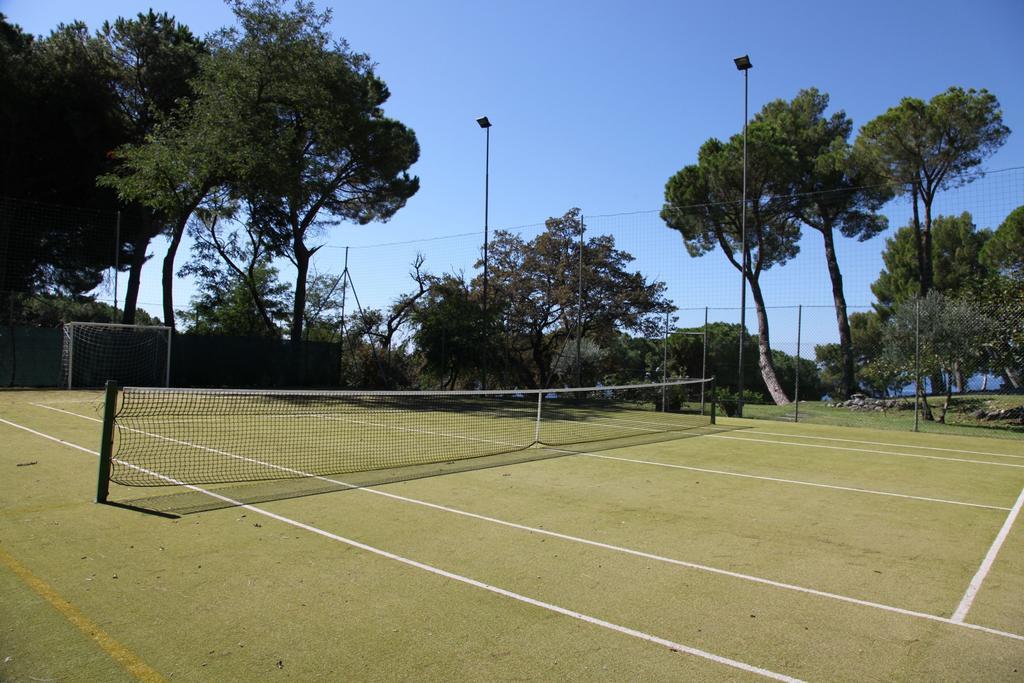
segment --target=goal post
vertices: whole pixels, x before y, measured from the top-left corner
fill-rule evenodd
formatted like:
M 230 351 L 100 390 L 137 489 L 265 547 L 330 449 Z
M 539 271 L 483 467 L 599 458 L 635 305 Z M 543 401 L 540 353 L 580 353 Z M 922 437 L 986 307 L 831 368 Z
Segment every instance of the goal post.
M 64 386 L 69 389 L 103 387 L 110 379 L 122 386 L 169 386 L 170 380 L 172 330 L 165 326 L 132 325 L 86 322 L 70 322 L 63 326 L 62 372 Z

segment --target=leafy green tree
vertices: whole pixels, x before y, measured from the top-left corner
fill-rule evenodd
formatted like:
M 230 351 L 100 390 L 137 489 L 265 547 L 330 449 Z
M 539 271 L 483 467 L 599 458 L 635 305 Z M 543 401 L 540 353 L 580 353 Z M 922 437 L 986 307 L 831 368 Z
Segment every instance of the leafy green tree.
M 995 323 L 970 301 L 948 297 L 934 290 L 924 297 L 903 302 L 896 309 L 886 324 L 884 335 L 885 356 L 894 365 L 913 375 L 915 367 L 915 352 L 919 351 L 921 374 L 970 375 L 988 365 L 988 346 L 995 333 Z M 954 383 L 947 380 L 944 403 L 936 421 L 944 422 L 950 404 Z M 925 419 L 932 419 L 931 412 L 925 401 Z
M 344 274 L 338 275 L 317 272 L 315 268 L 308 283 L 307 304 L 305 313 L 304 332 L 307 340 L 316 341 L 334 342 L 338 340 L 343 331 L 343 319 L 347 282 Z
M 180 110 L 161 122 L 143 144 L 123 146 L 114 153 L 119 165 L 114 171 L 100 178 L 99 183 L 116 189 L 123 200 L 135 202 L 147 208 L 146 224 L 153 229 L 143 232 L 131 247 L 132 269 L 130 277 L 137 278 L 146 259 L 146 247 L 153 236 L 163 230 L 168 238 L 168 246 L 163 258 L 161 275 L 163 312 L 169 326 L 175 326 L 173 292 L 174 270 L 177 252 L 192 215 L 204 204 L 227 173 L 222 152 L 226 149 L 212 136 L 204 135 L 209 129 L 196 122 L 197 115 L 190 103 L 183 103 Z
M 1024 387 L 1024 273 L 1011 271 L 1011 274 L 991 273 L 984 279 L 972 283 L 966 296 L 981 314 L 993 323 L 993 333 L 987 344 L 990 360 L 988 369 L 1002 376 L 1006 385 L 1016 391 Z
M 830 97 L 814 88 L 799 91 L 793 101 L 778 100 L 768 103 L 757 116 L 758 120 L 769 122 L 778 127 L 795 150 L 797 162 L 792 169 L 790 192 L 794 195 L 801 222 L 822 234 L 826 264 L 831 283 L 840 343 L 841 371 L 838 383 L 829 390 L 835 396 L 847 397 L 855 388 L 853 347 L 842 276 L 835 250 L 835 233 L 864 242 L 887 228 L 887 219 L 876 212 L 894 195 L 890 187 L 871 164 L 860 163 L 849 140 L 854 124 L 842 110 L 825 117 Z
M 164 317 L 173 325 L 173 301 L 170 291 L 173 285 L 174 257 L 184 226 L 156 190 L 167 182 L 163 177 L 123 178 L 152 169 L 136 168 L 147 155 L 133 150 L 151 143 L 146 140 L 157 132 L 157 127 L 194 96 L 192 81 L 198 75 L 200 62 L 206 51 L 206 45 L 170 15 L 149 10 L 133 19 L 119 18 L 112 23 L 106 21 L 95 39 L 108 64 L 110 85 L 125 124 L 126 138 L 116 157 L 121 165 L 120 173 L 103 175 L 100 185 L 117 189 L 122 199 L 134 203 L 132 230 L 124 241 L 125 254 L 122 260 L 130 265 L 124 308 L 124 322 L 131 323 L 134 318 L 142 267 L 146 261 L 148 245 L 156 235 L 166 231 L 172 240 L 163 265 Z M 172 192 L 181 191 L 177 183 L 171 183 Z
M 266 256 L 258 259 L 245 279 L 221 262 L 211 260 L 185 267 L 186 273 L 197 276 L 196 291 L 187 310 L 178 312 L 188 325 L 188 331 L 196 334 L 213 335 L 279 337 L 282 325 L 286 322 L 290 287 L 278 280 L 278 271 Z M 269 315 L 275 327 L 269 330 L 264 315 Z
M 547 219 L 543 233 L 528 241 L 506 231 L 496 231 L 490 245 L 490 284 L 493 296 L 488 309 L 493 308 L 501 326 L 501 336 L 508 345 L 507 358 L 514 366 L 516 381 L 535 387 L 545 387 L 557 359 L 577 333 L 605 347 L 622 331 L 631 332 L 644 336 L 658 336 L 663 313 L 672 306 L 664 296 L 665 284 L 648 282 L 642 273 L 628 270 L 634 256 L 616 248 L 614 238 L 608 234 L 587 238 L 579 209 L 572 209 L 561 217 Z M 479 277 L 472 283 L 475 290 L 479 284 Z M 579 299 L 581 277 L 583 297 Z
M 935 219 L 932 226 L 933 246 L 931 257 L 931 270 L 935 290 L 949 296 L 957 296 L 966 292 L 970 284 L 985 276 L 987 271 L 981 256 L 992 235 L 991 231 L 977 229 L 970 214 L 965 212 L 958 216 L 941 216 Z M 899 229 L 887 242 L 882 255 L 884 268 L 871 287 L 878 301 L 875 308 L 885 317 L 898 305 L 921 294 L 919 271 L 915 242 L 915 230 L 912 224 Z
M 238 1 L 231 3 L 240 28 L 223 30 L 212 40 L 214 56 L 203 76 L 207 93 L 231 94 L 211 99 L 210 124 L 221 128 L 237 157 L 239 172 L 230 182 L 236 193 L 250 201 L 252 220 L 262 223 L 262 229 L 276 236 L 279 251 L 290 258 L 297 269 L 289 336 L 297 343 L 302 337 L 310 259 L 320 247 L 307 243 L 335 220 L 348 220 L 360 224 L 390 219 L 417 190 L 420 182 L 407 171 L 420 155 L 414 132 L 384 114 L 381 108 L 390 94 L 367 55 L 353 52 L 344 41 L 332 41 L 327 31 L 331 12 L 318 13 L 310 3 L 299 0 L 288 10 L 282 0 Z
M 881 357 L 883 326 L 880 316 L 874 312 L 856 312 L 850 315 L 851 338 L 855 372 L 855 389 L 876 396 L 884 396 L 897 393 L 909 380 L 903 373 L 887 364 Z M 843 396 L 839 391 L 843 377 L 843 365 L 845 361 L 839 343 L 815 345 L 815 357 L 820 370 L 822 384 L 824 391 L 833 397 Z
M 667 226 L 680 232 L 690 256 L 698 257 L 720 248 L 731 266 L 744 273 L 754 301 L 758 325 L 758 346 L 759 368 L 765 385 L 776 404 L 786 404 L 789 400 L 775 372 L 765 300 L 760 284 L 761 274 L 775 265 L 783 265 L 799 252 L 800 223 L 787 190 L 791 172 L 797 162 L 796 154 L 782 130 L 769 120 L 755 120 L 748 128 L 748 198 L 746 254 L 739 254 L 741 246 L 743 167 L 743 136 L 735 135 L 727 142 L 711 139 L 704 143 L 699 151 L 697 164 L 684 167 L 667 181 L 665 192 L 665 204 L 660 214 Z
M 994 232 L 991 239 L 986 243 L 981 255 L 984 262 L 992 269 L 1005 274 L 1015 276 L 1019 279 L 1024 278 L 1024 206 L 1020 206 L 1010 213 L 1000 226 Z
M 0 16 L 0 172 L 3 199 L 0 240 L 3 250 L 4 272 L 0 274 L 0 290 L 19 292 L 57 292 L 75 296 L 94 289 L 103 279 L 103 271 L 114 263 L 115 247 L 113 218 L 117 207 L 116 194 L 95 186 L 95 178 L 108 167 L 107 151 L 124 141 L 123 123 L 107 79 L 107 63 L 83 23 L 62 24 L 46 38 L 35 39 Z M 16 216 L 38 214 L 42 205 L 81 208 L 47 213 L 44 220 L 17 222 Z M 111 220 L 100 220 L 101 212 Z
M 113 306 L 86 296 L 72 296 L 44 293 L 28 295 L 24 294 L 14 296 L 12 324 L 39 327 L 55 327 L 68 322 L 95 322 L 108 323 L 116 318 Z M 135 324 L 144 325 L 159 325 L 161 321 L 140 308 Z
M 965 89 L 953 86 L 926 102 L 916 98 L 904 98 L 898 106 L 891 108 L 862 127 L 855 145 L 861 157 L 872 162 L 897 186 L 910 195 L 913 212 L 912 226 L 921 296 L 926 294 L 933 288 L 932 231 L 932 208 L 935 197 L 941 191 L 966 184 L 978 177 L 976 170 L 984 160 L 1003 145 L 1011 130 L 1002 123 L 1002 114 L 998 100 L 986 90 Z M 920 206 L 924 207 L 924 223 L 920 219 Z
M 738 380 L 736 358 L 736 342 L 740 333 L 740 325 L 721 322 L 710 322 L 707 329 L 707 376 L 714 376 L 718 387 L 722 392 L 734 394 L 738 388 Z M 674 330 L 669 337 L 669 371 L 680 376 L 700 377 L 704 360 L 703 352 L 704 336 L 692 333 L 704 331 L 703 327 Z M 764 402 L 769 396 L 759 371 L 749 364 L 744 370 L 744 385 L 747 391 L 753 390 L 753 402 Z M 745 345 L 744 352 L 752 356 L 757 352 L 758 338 L 746 331 L 743 336 Z
M 446 274 L 432 281 L 423 303 L 414 314 L 416 329 L 414 337 L 416 347 L 421 354 L 425 380 L 428 386 L 438 386 L 443 389 L 452 389 L 465 386 L 481 375 L 481 361 L 502 357 L 503 348 L 498 347 L 498 335 L 481 335 L 481 330 L 497 330 L 494 318 L 498 308 L 489 305 L 488 313 L 492 319 L 485 320 L 481 294 L 460 274 Z
M 414 289 L 395 298 L 386 310 L 358 311 L 358 315 L 351 319 L 355 321 L 354 332 L 366 339 L 378 365 L 380 384 L 375 383 L 369 386 L 387 388 L 412 387 L 414 373 L 412 368 L 410 346 L 411 336 L 409 328 L 419 309 L 419 303 L 428 293 L 432 278 L 422 270 L 424 258 L 418 254 L 413 263 L 410 277 L 416 285 Z
M 229 282 L 231 287 L 239 286 L 246 290 L 246 296 L 236 298 L 239 305 L 250 305 L 264 326 L 259 336 L 279 337 L 282 333 L 280 322 L 281 314 L 279 296 L 288 289 L 282 289 L 271 278 L 270 266 L 273 256 L 273 251 L 265 236 L 248 220 L 237 221 L 238 206 L 222 194 L 215 208 L 197 209 L 189 231 L 194 239 L 192 260 L 180 270 L 182 275 L 197 275 L 204 283 L 217 283 L 209 291 L 225 288 L 218 283 Z M 257 334 L 247 327 L 245 334 Z M 275 279 L 277 271 L 275 267 L 272 274 Z M 236 314 L 235 320 L 243 319 Z

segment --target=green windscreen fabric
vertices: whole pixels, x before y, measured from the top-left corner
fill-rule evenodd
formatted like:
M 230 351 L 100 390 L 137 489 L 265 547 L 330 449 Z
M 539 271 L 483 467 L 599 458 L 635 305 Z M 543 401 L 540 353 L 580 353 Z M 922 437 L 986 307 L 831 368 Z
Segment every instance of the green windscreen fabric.
M 0 330 L 0 387 L 55 387 L 61 385 L 62 332 L 60 328 L 17 327 L 3 326 Z

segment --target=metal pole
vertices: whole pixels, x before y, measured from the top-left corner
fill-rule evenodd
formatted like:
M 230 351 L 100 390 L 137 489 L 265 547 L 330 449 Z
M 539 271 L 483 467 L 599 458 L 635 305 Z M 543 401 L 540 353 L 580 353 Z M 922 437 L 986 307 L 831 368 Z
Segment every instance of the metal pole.
M 340 334 L 339 355 L 340 377 L 338 378 L 340 382 L 344 375 L 344 355 L 345 333 L 345 326 L 346 298 L 349 278 L 348 265 L 349 247 L 345 246 L 344 263 L 342 278 L 341 313 Z
M 582 369 L 581 346 L 582 317 L 583 275 L 583 268 L 584 260 L 583 256 L 584 242 L 583 240 L 584 228 L 583 218 L 581 214 L 580 221 L 579 243 L 578 248 L 579 252 L 578 259 L 579 272 L 578 277 L 578 296 L 577 315 L 576 338 L 577 387 L 582 387 Z
M 118 304 L 118 286 L 119 264 L 120 238 L 121 216 L 121 212 L 119 209 L 116 214 L 115 243 L 114 276 L 114 295 L 112 319 L 113 324 L 118 322 L 117 308 Z
M 743 350 L 745 334 L 745 319 L 746 281 L 748 265 L 746 237 L 747 174 L 747 128 L 748 106 L 748 70 L 744 69 L 744 118 L 743 141 L 743 180 L 741 222 L 741 302 L 738 361 L 738 373 L 737 386 L 738 390 L 737 417 L 743 417 L 743 391 L 744 387 L 743 368 Z
M 919 422 L 921 393 L 920 350 L 920 298 L 915 299 L 915 399 L 914 432 L 919 431 Z
M 662 380 L 663 384 L 662 389 L 662 412 L 666 412 L 666 394 L 667 372 L 668 349 L 669 327 L 669 317 L 670 313 L 666 309 L 665 316 L 665 325 L 663 343 L 663 375 Z
M 110 471 L 113 454 L 114 420 L 117 406 L 118 386 L 114 380 L 108 380 L 105 385 L 105 396 L 101 435 L 100 453 L 98 463 L 98 469 L 97 488 L 95 502 L 100 503 L 106 503 L 108 499 Z
M 67 388 L 71 389 L 73 385 L 74 360 L 75 354 L 74 346 L 75 334 L 77 327 L 74 323 L 67 323 L 64 328 L 65 334 L 68 338 L 68 361 L 67 365 L 68 369 Z
M 487 334 L 488 298 L 489 245 L 489 133 L 490 127 L 485 127 L 486 139 L 485 170 L 485 213 L 484 238 L 483 295 L 484 333 Z M 487 355 L 484 351 L 481 365 L 482 377 L 482 388 L 487 390 Z
M 794 419 L 795 423 L 799 421 L 799 389 L 800 367 L 800 357 L 802 318 L 802 305 L 798 305 L 797 336 L 795 374 L 794 399 L 795 410 Z
M 702 350 L 702 368 L 701 379 L 707 379 L 706 365 L 707 361 L 708 315 L 708 308 L 706 305 L 705 309 Z M 702 382 L 701 387 L 701 415 L 704 415 L 705 411 L 705 383 Z
M 536 414 L 535 431 L 535 438 L 534 443 L 540 443 L 541 413 L 542 415 L 542 401 L 543 391 L 542 389 L 538 391 Z

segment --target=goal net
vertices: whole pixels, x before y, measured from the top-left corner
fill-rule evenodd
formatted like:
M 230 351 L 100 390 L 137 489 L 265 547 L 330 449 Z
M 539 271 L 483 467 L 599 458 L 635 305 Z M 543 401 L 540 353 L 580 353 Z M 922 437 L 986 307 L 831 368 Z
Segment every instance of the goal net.
M 114 380 L 123 386 L 169 386 L 170 372 L 171 328 L 162 326 L 127 325 L 84 322 L 73 322 L 64 324 L 62 364 L 64 384 L 68 388 L 87 388 L 103 386 L 107 380 Z

